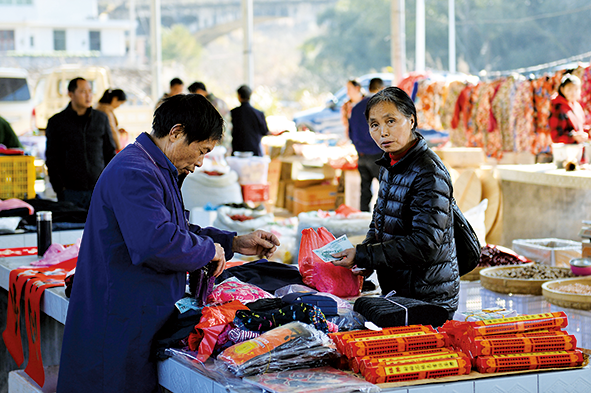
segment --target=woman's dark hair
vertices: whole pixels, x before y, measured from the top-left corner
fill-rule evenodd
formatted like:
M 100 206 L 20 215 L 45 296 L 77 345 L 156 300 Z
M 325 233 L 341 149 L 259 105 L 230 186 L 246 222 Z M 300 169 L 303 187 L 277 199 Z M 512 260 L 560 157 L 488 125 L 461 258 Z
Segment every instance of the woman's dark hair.
M 351 83 L 353 85 L 351 86 L 357 87 L 361 87 L 361 85 L 359 81 L 355 79 L 351 79 L 347 81 L 349 82 L 347 83 Z
M 223 118 L 211 103 L 204 96 L 197 94 L 180 94 L 163 99 L 162 103 L 155 111 L 152 126 L 152 135 L 157 138 L 162 138 L 167 136 L 174 125 L 181 124 L 184 128 L 183 132 L 186 137 L 187 144 L 209 140 L 219 141 L 223 137 L 224 127 Z
M 123 90 L 119 89 L 107 89 L 99 101 L 99 103 L 110 104 L 112 103 L 113 98 L 117 98 L 120 101 L 126 101 L 126 95 Z
M 574 75 L 569 73 L 565 73 L 562 77 L 561 82 L 558 88 L 558 94 L 566 98 L 563 93 L 562 91 L 563 87 L 564 87 L 570 84 L 574 84 L 578 86 L 581 86 L 581 79 Z
M 395 105 L 400 112 L 406 117 L 415 121 L 411 131 L 416 131 L 418 123 L 415 104 L 414 103 L 405 91 L 397 87 L 387 87 L 371 97 L 368 102 L 364 113 L 366 120 L 369 120 L 369 115 L 372 108 L 380 103 L 389 102 Z

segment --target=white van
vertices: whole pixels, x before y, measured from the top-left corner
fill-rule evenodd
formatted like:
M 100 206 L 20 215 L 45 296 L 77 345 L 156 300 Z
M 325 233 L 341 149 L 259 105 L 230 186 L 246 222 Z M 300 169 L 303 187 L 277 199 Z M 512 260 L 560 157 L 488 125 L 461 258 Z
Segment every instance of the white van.
M 32 118 L 33 102 L 28 83 L 28 75 L 26 70 L 15 68 L 0 68 L 0 115 L 9 122 L 16 134 L 20 136 L 32 130 L 33 126 Z
M 66 107 L 70 100 L 67 89 L 69 82 L 76 77 L 81 77 L 87 80 L 91 85 L 93 93 L 93 106 L 94 108 L 106 89 L 115 87 L 123 89 L 127 97 L 127 101 L 114 111 L 120 126 L 128 132 L 130 141 L 134 140 L 141 132 L 150 131 L 151 127 L 154 104 L 150 97 L 132 85 L 124 86 L 113 86 L 110 71 L 107 67 L 74 65 L 63 65 L 49 71 L 40 78 L 35 88 L 35 120 L 37 128 L 43 131 L 46 127 L 48 120 L 55 114 L 61 111 Z

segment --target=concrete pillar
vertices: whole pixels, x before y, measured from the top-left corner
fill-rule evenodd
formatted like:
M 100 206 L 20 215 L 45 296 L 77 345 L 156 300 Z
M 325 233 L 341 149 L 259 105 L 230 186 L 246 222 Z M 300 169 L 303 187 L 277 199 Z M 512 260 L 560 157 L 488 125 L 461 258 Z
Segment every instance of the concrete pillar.
M 161 24 L 161 4 L 160 0 L 151 0 L 151 43 L 150 47 L 151 53 L 151 64 L 152 80 L 151 91 L 154 102 L 157 102 L 162 95 L 161 76 L 162 78 L 162 55 Z
M 242 0 L 242 10 L 243 32 L 243 59 L 244 83 L 253 89 L 254 77 L 254 65 L 252 47 L 253 25 L 253 0 Z
M 406 64 L 405 27 L 405 0 L 391 0 L 391 61 L 394 75 L 393 84 L 396 86 L 406 72 L 405 62 Z

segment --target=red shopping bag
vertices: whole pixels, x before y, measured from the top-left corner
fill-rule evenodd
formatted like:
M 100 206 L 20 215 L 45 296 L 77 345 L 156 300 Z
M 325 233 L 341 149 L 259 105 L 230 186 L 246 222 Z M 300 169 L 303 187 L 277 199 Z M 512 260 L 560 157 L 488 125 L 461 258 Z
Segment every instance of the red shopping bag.
M 336 239 L 334 235 L 324 227 L 320 227 L 317 232 L 312 228 L 307 228 L 302 231 L 298 261 L 300 273 L 305 284 L 322 292 L 330 293 L 340 297 L 349 297 L 359 295 L 363 278 L 359 276 L 354 275 L 351 270 L 343 267 L 335 266 L 331 263 L 322 261 L 313 251 Z

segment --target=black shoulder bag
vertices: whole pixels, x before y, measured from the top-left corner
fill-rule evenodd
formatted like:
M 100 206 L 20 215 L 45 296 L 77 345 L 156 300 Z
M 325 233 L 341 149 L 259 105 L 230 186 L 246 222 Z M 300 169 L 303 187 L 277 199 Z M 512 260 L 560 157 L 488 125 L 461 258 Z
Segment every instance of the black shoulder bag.
M 454 223 L 454 234 L 456 246 L 456 253 L 459 269 L 460 276 L 464 275 L 472 271 L 479 264 L 481 253 L 481 247 L 477 235 L 457 205 L 454 198 L 452 200 L 452 207 Z

